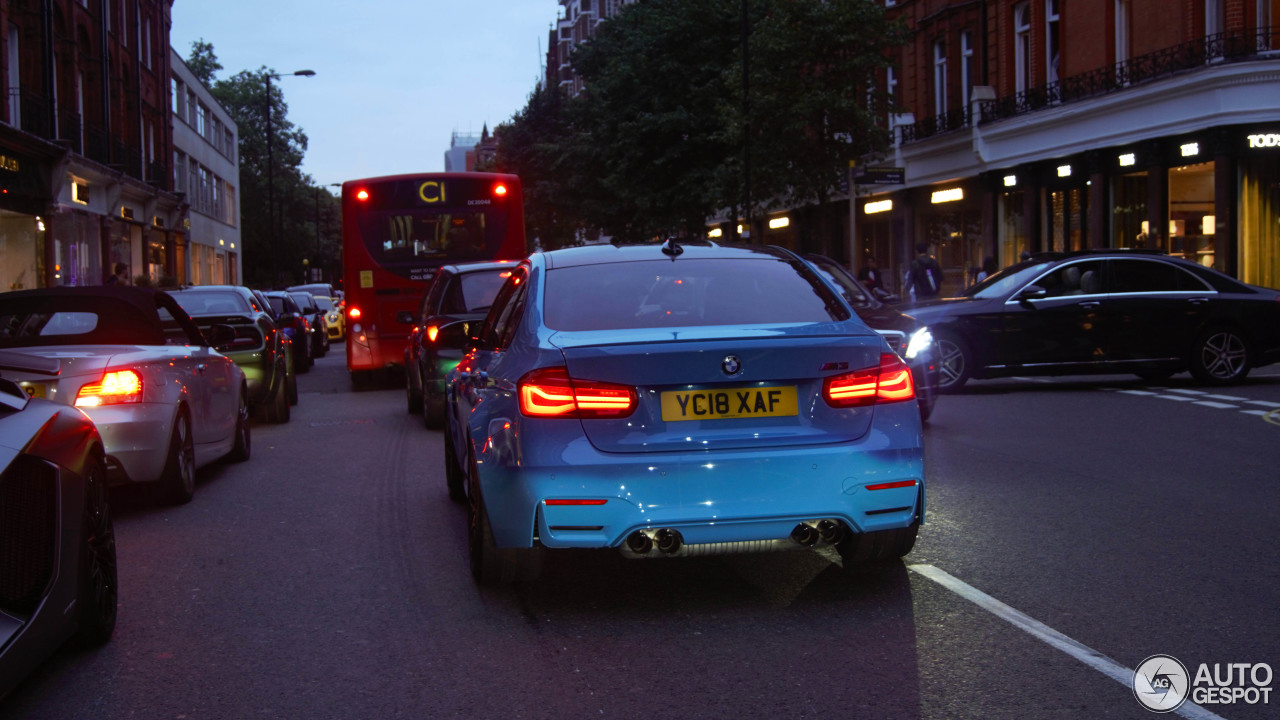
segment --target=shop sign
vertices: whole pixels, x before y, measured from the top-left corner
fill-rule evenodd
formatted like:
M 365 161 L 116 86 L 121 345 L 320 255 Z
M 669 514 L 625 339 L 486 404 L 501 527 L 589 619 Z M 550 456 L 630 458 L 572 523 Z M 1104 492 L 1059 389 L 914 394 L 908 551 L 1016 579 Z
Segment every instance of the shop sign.
M 854 181 L 859 184 L 870 185 L 900 185 L 905 183 L 905 169 L 897 167 L 876 167 L 860 166 L 855 169 Z
M 1251 149 L 1272 148 L 1280 147 L 1280 133 L 1261 133 L 1257 134 L 1251 134 L 1247 136 L 1248 147 Z

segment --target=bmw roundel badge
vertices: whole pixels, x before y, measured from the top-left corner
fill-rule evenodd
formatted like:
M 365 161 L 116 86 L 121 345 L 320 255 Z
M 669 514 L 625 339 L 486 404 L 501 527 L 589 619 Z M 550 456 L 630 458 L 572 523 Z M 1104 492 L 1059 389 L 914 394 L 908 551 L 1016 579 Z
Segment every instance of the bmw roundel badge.
M 722 369 L 725 374 L 730 376 L 738 374 L 741 369 L 741 360 L 736 356 L 730 355 L 725 357 L 722 363 Z

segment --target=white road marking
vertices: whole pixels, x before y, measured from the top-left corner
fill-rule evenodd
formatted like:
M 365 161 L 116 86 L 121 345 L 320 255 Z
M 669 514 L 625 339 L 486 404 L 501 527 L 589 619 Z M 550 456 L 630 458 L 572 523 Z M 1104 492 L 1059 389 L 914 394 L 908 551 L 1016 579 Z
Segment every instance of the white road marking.
M 909 565 L 911 570 L 929 579 L 1060 651 L 1065 653 L 1132 690 L 1134 670 L 1127 668 L 1115 661 L 969 585 L 942 570 L 927 564 Z M 1199 720 L 1225 720 L 1219 716 L 1188 700 L 1172 712 L 1184 717 Z
M 1150 391 L 1136 390 L 1123 390 L 1118 390 L 1119 393 L 1143 396 L 1155 396 L 1160 393 Z
M 1266 407 L 1271 407 L 1273 408 L 1280 407 L 1280 402 L 1267 400 L 1246 400 L 1246 404 L 1258 405 Z
M 1241 410 L 1241 413 L 1261 417 L 1265 417 L 1271 414 L 1272 411 L 1264 410 Z
M 1157 395 L 1156 397 L 1163 399 L 1184 402 L 1194 402 L 1196 397 L 1186 397 L 1174 395 Z
M 1219 409 L 1238 409 L 1238 405 L 1209 401 L 1194 401 L 1193 404 Z
M 1224 395 L 1209 394 L 1204 396 L 1209 399 L 1238 403 L 1246 402 L 1250 399 L 1241 397 Z
M 1208 393 L 1202 391 L 1179 388 L 1173 388 L 1168 390 L 1171 392 L 1180 393 L 1192 395 L 1204 395 Z

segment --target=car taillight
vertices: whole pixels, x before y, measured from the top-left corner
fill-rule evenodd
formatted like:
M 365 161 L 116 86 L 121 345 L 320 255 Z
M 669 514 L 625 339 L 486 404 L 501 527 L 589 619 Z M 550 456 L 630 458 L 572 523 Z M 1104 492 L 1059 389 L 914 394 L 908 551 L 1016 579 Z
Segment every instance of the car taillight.
M 348 316 L 353 320 L 358 320 L 361 316 L 361 312 L 359 308 L 352 306 L 348 311 Z
M 866 368 L 846 374 L 830 377 L 824 380 L 823 396 L 827 403 L 834 407 L 843 408 L 873 405 L 879 402 L 898 402 L 915 398 L 914 386 L 909 368 L 896 354 L 885 353 L 880 356 L 879 367 Z
M 521 412 L 527 416 L 577 418 L 619 418 L 628 416 L 634 411 L 638 403 L 638 397 L 634 389 L 628 386 L 571 378 L 565 367 L 552 367 L 535 370 L 528 373 L 518 381 L 519 400 Z
M 143 384 L 140 375 L 132 370 L 122 370 L 107 373 L 101 381 L 82 386 L 73 404 L 78 407 L 94 407 L 103 405 L 140 402 L 142 398 Z
M 427 337 L 429 341 L 434 343 L 438 336 L 440 328 L 437 326 L 428 326 L 426 331 Z

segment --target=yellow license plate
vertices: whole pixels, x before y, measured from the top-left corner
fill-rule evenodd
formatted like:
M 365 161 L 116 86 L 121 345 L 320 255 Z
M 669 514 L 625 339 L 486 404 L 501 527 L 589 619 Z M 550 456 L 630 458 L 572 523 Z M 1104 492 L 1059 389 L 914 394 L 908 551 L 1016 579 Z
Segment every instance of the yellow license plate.
M 797 390 L 794 386 L 735 388 L 710 390 L 670 391 L 661 393 L 662 419 L 667 422 L 675 421 L 794 416 L 798 414 Z

